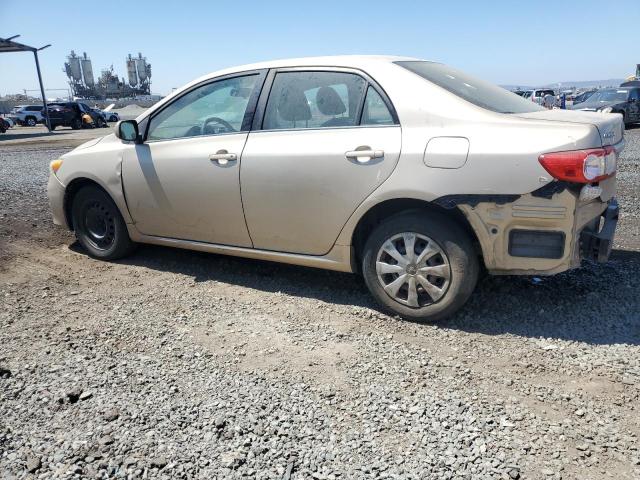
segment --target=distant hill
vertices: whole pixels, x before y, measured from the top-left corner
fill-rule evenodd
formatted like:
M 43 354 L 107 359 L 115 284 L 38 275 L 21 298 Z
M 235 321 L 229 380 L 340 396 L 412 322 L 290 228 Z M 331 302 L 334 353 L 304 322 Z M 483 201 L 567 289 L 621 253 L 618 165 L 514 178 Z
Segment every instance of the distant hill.
M 499 85 L 502 87 L 509 90 L 513 90 L 517 89 L 526 90 L 536 88 L 568 89 L 572 87 L 581 88 L 588 88 L 603 87 L 618 86 L 626 80 L 622 79 L 607 79 L 605 80 L 579 81 L 569 81 L 545 84 L 536 86 L 518 85 Z

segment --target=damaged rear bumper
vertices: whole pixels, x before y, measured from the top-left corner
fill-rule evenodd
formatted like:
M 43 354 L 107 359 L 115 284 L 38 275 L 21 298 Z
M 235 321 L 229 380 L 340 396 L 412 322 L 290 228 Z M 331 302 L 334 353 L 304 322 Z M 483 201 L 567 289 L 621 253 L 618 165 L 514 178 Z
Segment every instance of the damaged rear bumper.
M 554 182 L 542 191 L 538 191 L 512 198 L 484 199 L 472 202 L 465 200 L 456 205 L 467 218 L 479 241 L 487 270 L 493 274 L 551 275 L 580 266 L 583 259 L 605 262 L 611 251 L 618 216 L 619 208 L 615 198 L 615 176 L 600 183 L 601 193 L 598 198 L 589 200 L 581 199 L 579 186 Z
M 583 258 L 602 263 L 607 261 L 612 249 L 614 236 L 619 214 L 619 208 L 617 200 L 613 199 L 609 203 L 602 216 L 594 220 L 592 225 L 583 229 L 580 235 L 580 253 Z

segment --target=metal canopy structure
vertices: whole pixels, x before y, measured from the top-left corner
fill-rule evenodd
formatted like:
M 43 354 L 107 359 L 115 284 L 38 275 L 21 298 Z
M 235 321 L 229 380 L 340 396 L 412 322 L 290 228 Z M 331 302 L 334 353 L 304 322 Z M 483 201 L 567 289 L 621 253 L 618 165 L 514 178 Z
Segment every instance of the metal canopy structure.
M 34 55 L 39 84 L 42 97 L 47 129 L 51 132 L 51 129 L 47 105 L 40 68 L 38 56 L 38 52 L 52 45 L 48 44 L 39 48 L 32 47 L 12 40 L 19 37 L 21 35 L 15 35 L 6 39 L 0 37 L 0 53 L 23 52 L 32 52 Z

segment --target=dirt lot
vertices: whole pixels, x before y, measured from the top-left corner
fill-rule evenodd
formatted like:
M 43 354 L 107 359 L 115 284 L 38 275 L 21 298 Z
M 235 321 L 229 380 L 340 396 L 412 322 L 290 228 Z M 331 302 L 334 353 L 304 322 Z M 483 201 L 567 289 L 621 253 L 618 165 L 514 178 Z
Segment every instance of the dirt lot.
M 0 141 L 0 478 L 207 478 L 347 479 L 374 478 L 417 479 L 640 479 L 640 412 L 640 132 L 639 128 L 627 131 L 627 146 L 618 173 L 622 214 L 612 260 L 604 265 L 592 265 L 550 278 L 492 277 L 483 281 L 464 311 L 440 326 L 409 323 L 379 313 L 357 276 L 157 247 L 142 247 L 128 260 L 104 264 L 90 259 L 75 245 L 73 235 L 51 224 L 45 191 L 48 161 L 103 130 Z

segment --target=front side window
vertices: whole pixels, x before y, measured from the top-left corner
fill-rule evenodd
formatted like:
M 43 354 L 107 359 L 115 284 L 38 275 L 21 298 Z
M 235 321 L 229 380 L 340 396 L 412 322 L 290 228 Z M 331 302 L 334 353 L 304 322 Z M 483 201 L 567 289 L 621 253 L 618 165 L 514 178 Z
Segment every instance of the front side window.
M 390 125 L 394 124 L 393 118 L 386 104 L 378 92 L 370 85 L 367 90 L 362 116 L 361 125 Z
M 156 115 L 151 118 L 147 135 L 147 140 L 153 141 L 240 132 L 251 95 L 255 87 L 259 75 L 255 74 L 221 80 L 198 87 L 175 100 Z
M 360 109 L 366 84 L 365 80 L 358 75 L 340 72 L 302 71 L 298 72 L 283 72 L 276 74 L 267 103 L 262 129 L 316 128 L 354 126 L 358 125 Z
M 428 81 L 477 106 L 498 113 L 525 113 L 544 110 L 544 108 L 500 87 L 476 78 L 442 64 L 425 61 L 400 61 L 395 63 Z

